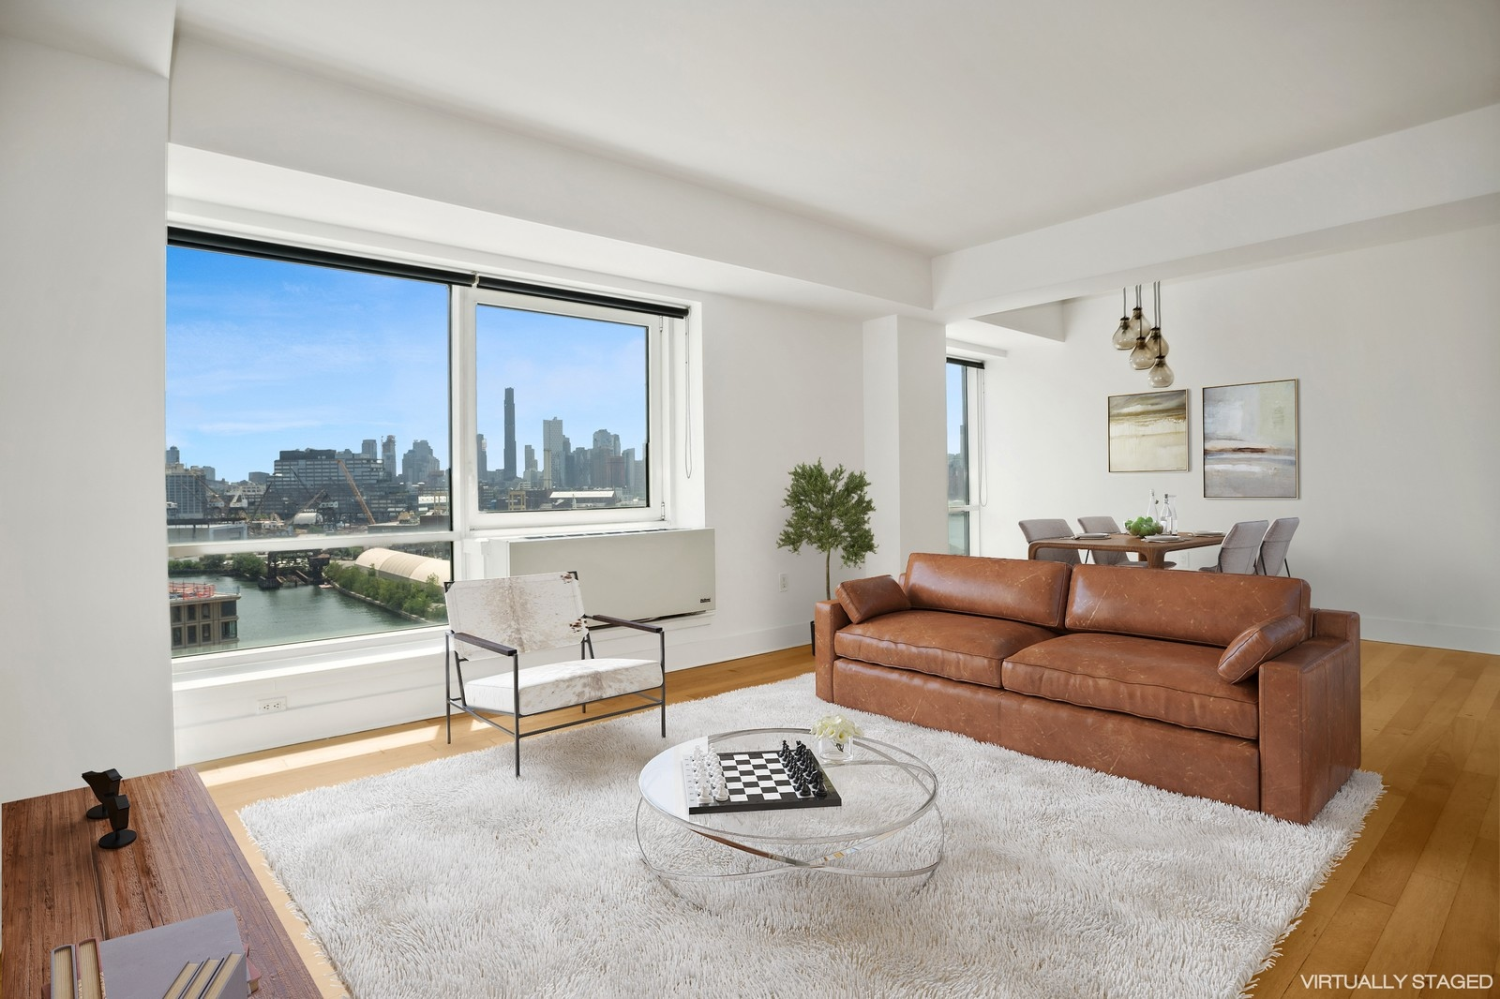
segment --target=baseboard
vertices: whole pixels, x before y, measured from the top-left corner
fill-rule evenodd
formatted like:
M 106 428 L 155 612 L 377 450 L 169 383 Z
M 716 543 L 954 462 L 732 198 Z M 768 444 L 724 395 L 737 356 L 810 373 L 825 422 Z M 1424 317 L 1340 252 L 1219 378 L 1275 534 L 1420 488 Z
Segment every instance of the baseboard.
M 1500 629 L 1487 628 L 1365 616 L 1361 614 L 1361 638 L 1373 641 L 1500 655 Z

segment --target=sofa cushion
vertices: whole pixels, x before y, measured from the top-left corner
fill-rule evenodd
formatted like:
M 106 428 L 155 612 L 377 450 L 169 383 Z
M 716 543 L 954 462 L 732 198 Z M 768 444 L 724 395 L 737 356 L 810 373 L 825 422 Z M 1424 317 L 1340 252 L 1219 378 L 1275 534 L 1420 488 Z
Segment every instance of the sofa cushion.
M 1010 655 L 1026 646 L 1055 637 L 1055 632 L 1033 625 L 973 615 L 916 609 L 888 614 L 840 629 L 834 637 L 834 653 L 839 657 L 999 688 L 1001 664 Z
M 1216 668 L 1223 649 L 1209 646 L 1107 634 L 1070 634 L 1033 645 L 1009 656 L 1001 671 L 1004 689 L 1085 707 L 1120 712 L 1177 725 L 1249 739 L 1258 738 L 1258 692 L 1255 682 L 1233 684 L 1221 677 Z M 1116 569 L 1127 574 L 1139 570 Z M 1154 569 L 1149 574 L 1167 574 Z
M 1052 562 L 922 553 L 912 553 L 909 558 L 904 584 L 913 607 L 1002 618 L 1061 630 L 1068 592 L 1069 565 Z
M 1306 623 L 1300 618 L 1290 614 L 1248 628 L 1233 640 L 1221 656 L 1217 669 L 1222 677 L 1232 683 L 1238 682 L 1255 673 L 1262 663 L 1277 656 L 1302 642 L 1307 634 Z
M 1305 580 L 1282 577 L 1166 571 L 1146 571 L 1115 566 L 1074 566 L 1066 611 L 1066 629 L 1075 632 L 1105 632 L 1218 646 L 1221 651 L 1246 629 L 1280 616 L 1294 615 L 1311 624 L 1310 590 Z
M 835 595 L 852 622 L 857 623 L 889 613 L 911 609 L 911 605 L 904 591 L 892 576 L 886 575 L 842 582 L 835 590 Z

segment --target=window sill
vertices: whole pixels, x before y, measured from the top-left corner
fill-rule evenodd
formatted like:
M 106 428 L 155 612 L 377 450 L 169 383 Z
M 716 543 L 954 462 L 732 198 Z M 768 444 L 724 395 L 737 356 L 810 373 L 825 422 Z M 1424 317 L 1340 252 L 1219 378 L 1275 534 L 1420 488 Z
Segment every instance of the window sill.
M 204 666 L 178 674 L 173 681 L 174 693 L 349 669 L 372 667 L 431 656 L 440 660 L 445 648 L 443 628 L 424 628 L 395 634 L 363 636 L 352 639 L 334 639 L 322 642 L 211 654 L 192 658 Z M 714 611 L 657 622 L 668 632 L 704 627 L 711 623 Z M 619 629 L 606 629 L 596 633 L 595 643 L 605 645 L 615 638 L 635 638 L 641 633 Z

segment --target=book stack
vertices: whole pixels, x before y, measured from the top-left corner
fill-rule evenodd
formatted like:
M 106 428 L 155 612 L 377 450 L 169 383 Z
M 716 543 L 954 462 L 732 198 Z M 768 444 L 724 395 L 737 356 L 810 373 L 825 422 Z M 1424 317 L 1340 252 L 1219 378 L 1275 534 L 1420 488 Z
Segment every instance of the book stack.
M 248 960 L 233 910 L 224 910 L 104 941 L 90 940 L 58 946 L 52 952 L 51 999 L 153 999 L 244 999 L 258 988 L 259 976 Z
M 228 991 L 243 980 L 240 966 L 244 957 L 237 953 L 232 953 L 221 958 L 187 962 L 162 999 L 221 999 L 236 993 Z

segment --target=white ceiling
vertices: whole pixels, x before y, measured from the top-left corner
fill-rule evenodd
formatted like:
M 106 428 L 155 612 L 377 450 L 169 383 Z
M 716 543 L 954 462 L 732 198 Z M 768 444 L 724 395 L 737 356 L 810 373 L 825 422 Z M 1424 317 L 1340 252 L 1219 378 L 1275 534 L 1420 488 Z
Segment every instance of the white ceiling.
M 1500 102 L 1500 3 L 1495 0 L 828 0 L 569 0 L 545 4 L 534 0 L 179 0 L 178 30 L 424 103 L 441 106 L 930 253 L 951 252 Z

